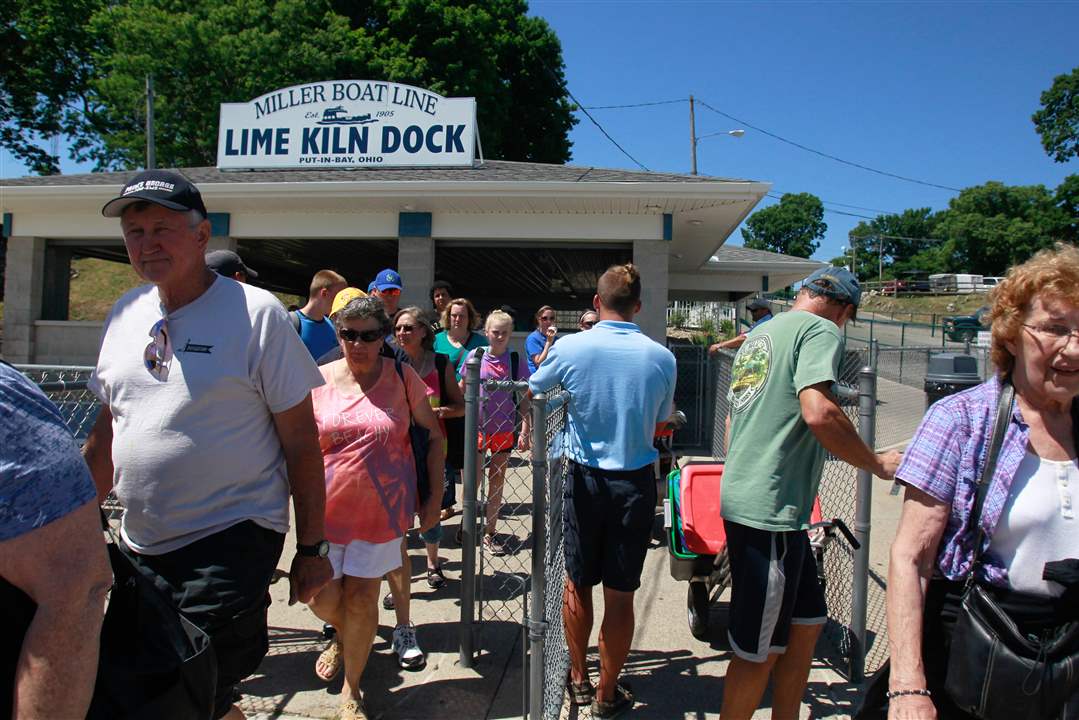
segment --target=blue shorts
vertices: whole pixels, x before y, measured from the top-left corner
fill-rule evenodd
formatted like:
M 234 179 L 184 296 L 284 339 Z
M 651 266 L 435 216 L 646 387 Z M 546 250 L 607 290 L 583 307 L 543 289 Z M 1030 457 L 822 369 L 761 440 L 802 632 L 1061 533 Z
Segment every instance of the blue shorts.
M 770 654 L 782 654 L 786 650 L 791 624 L 824 624 L 827 619 L 827 608 L 823 589 L 818 581 L 815 561 L 806 531 L 773 532 L 750 527 L 724 519 L 731 579 L 728 634 L 732 649 L 739 658 L 758 663 L 765 662 Z

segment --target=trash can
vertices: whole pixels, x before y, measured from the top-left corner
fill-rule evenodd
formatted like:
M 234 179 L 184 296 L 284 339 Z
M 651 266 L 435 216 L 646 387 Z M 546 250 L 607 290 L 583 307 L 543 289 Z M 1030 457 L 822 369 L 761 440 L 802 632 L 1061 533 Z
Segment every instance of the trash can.
M 980 384 L 982 379 L 979 373 L 976 358 L 970 355 L 955 353 L 940 353 L 930 356 L 924 386 L 926 397 L 926 408 L 942 398 Z

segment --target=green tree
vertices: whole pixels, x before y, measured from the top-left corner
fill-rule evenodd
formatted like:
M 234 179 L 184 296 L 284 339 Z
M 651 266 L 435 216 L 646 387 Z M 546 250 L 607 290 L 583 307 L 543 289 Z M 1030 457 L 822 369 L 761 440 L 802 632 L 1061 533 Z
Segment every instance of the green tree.
M 1069 227 L 1074 228 L 1074 221 L 1057 202 L 1056 196 L 1042 185 L 1026 186 L 1007 186 L 994 180 L 983 185 L 967 188 L 950 201 L 949 208 L 941 214 L 938 232 L 954 245 L 954 270 L 989 275 L 1002 275 L 1009 266 L 1025 261 L 1035 252 L 1067 237 Z
M 1066 162 L 1073 157 L 1079 157 L 1079 66 L 1069 73 L 1057 76 L 1049 89 L 1041 94 L 1041 109 L 1034 113 L 1032 118 L 1036 131 L 1041 137 L 1042 144 L 1047 154 L 1057 162 Z
M 745 247 L 764 250 L 807 258 L 815 252 L 827 228 L 823 218 L 823 204 L 819 198 L 809 193 L 783 194 L 778 204 L 760 210 L 749 217 L 742 231 Z
M 1071 174 L 1057 187 L 1055 194 L 1056 204 L 1067 220 L 1061 234 L 1061 239 L 1073 243 L 1079 243 L 1079 175 Z
M 325 79 L 374 79 L 418 85 L 449 96 L 475 96 L 478 101 L 478 123 L 486 156 L 538 162 L 566 162 L 570 153 L 568 134 L 575 121 L 564 87 L 564 69 L 559 40 L 544 20 L 526 16 L 527 5 L 520 0 L 493 0 L 483 3 L 460 0 L 373 0 L 361 3 L 327 0 L 122 0 L 108 3 L 92 16 L 86 27 L 94 40 L 83 112 L 67 126 L 76 159 L 94 161 L 99 169 L 131 168 L 144 165 L 145 75 L 154 74 L 157 158 L 161 166 L 201 166 L 215 163 L 219 103 L 245 101 L 282 87 Z
M 87 27 L 87 19 L 102 6 L 104 0 L 8 0 L 0 4 L 0 145 L 37 174 L 51 174 L 59 171 L 59 158 L 46 149 L 49 138 L 61 134 L 72 118 L 78 115 L 90 75 L 88 59 L 95 42 Z
M 906 272 L 924 269 L 910 262 L 923 251 L 941 241 L 934 236 L 940 216 L 929 208 L 906 209 L 902 213 L 880 215 L 872 220 L 860 222 L 851 233 L 859 247 L 859 261 L 863 260 L 860 253 L 863 247 L 872 255 L 873 277 L 878 273 L 882 263 L 885 277 L 897 277 Z

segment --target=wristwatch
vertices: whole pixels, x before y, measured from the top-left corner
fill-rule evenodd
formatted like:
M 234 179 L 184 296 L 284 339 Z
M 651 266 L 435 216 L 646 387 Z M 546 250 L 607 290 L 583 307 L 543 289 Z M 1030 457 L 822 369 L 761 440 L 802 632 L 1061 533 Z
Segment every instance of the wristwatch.
M 328 541 L 323 539 L 314 544 L 306 545 L 297 543 L 296 547 L 297 555 L 305 557 L 314 557 L 323 558 L 327 556 L 330 548 Z

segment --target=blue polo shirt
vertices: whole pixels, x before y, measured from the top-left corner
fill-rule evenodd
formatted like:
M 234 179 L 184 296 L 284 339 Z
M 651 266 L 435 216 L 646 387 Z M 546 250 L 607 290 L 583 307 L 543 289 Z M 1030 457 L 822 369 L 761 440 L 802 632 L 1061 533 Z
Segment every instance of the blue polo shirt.
M 580 464 L 606 470 L 633 470 L 649 465 L 658 457 L 653 442 L 656 425 L 671 414 L 676 377 L 676 362 L 671 352 L 642 334 L 635 323 L 605 320 L 596 324 L 592 330 L 563 337 L 552 348 L 546 360 L 529 379 L 530 388 L 535 393 L 547 391 L 560 384 L 572 397 L 568 405 L 568 424 L 571 458 Z

